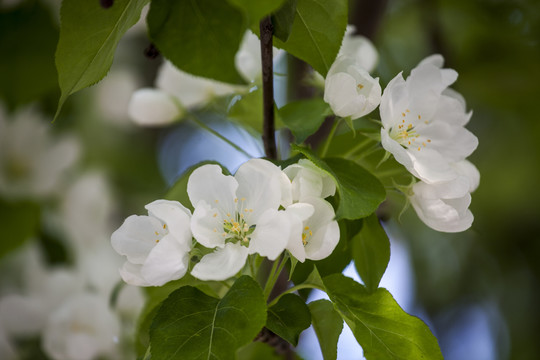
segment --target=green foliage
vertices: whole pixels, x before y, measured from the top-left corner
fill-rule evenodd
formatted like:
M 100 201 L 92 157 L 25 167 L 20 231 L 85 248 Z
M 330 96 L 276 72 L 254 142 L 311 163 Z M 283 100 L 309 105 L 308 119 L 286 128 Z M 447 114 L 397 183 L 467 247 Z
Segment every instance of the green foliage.
M 3 98 L 9 107 L 13 107 L 30 102 L 57 90 L 58 86 L 54 58 L 54 53 L 58 37 L 58 31 L 48 12 L 41 3 L 37 2 L 31 6 L 27 3 L 10 12 L 0 12 L 0 47 L 4 55 L 0 57 L 0 98 Z
M 330 115 L 331 111 L 328 104 L 320 98 L 315 98 L 311 99 L 295 101 L 288 104 L 279 109 L 279 114 L 283 122 L 291 131 L 295 137 L 297 143 L 301 143 L 310 135 L 317 131 L 323 122 L 326 116 Z
M 249 127 L 261 134 L 263 121 L 261 108 L 263 108 L 262 93 L 262 87 L 243 95 L 240 99 L 233 104 L 229 110 L 228 117 L 237 121 L 241 124 Z
M 249 24 L 254 26 L 258 26 L 259 21 L 264 17 L 269 14 L 280 8 L 285 0 L 260 0 L 256 1 L 250 0 L 228 0 L 229 3 L 237 7 L 242 10 L 245 14 Z
M 40 219 L 40 210 L 39 205 L 31 202 L 10 202 L 0 199 L 0 228 L 2 232 L 2 239 L 0 242 L 0 259 L 8 253 L 20 246 L 31 237 L 37 233 Z
M 150 330 L 150 341 L 153 360 L 174 358 L 180 356 L 184 359 L 235 359 L 236 350 L 253 340 L 266 322 L 266 305 L 260 286 L 251 278 L 246 275 L 238 279 L 222 299 L 218 299 L 207 295 L 196 288 L 189 286 L 183 287 L 173 292 L 163 303 L 155 317 Z
M 240 360 L 248 359 L 267 360 L 283 360 L 282 356 L 276 354 L 275 349 L 269 345 L 265 343 L 259 342 L 252 342 L 239 349 L 237 353 L 237 358 Z
M 295 12 L 295 17 L 290 35 L 286 43 L 276 39 L 275 46 L 283 49 L 311 65 L 318 72 L 325 76 L 337 55 L 338 54 L 345 31 L 347 23 L 348 4 L 347 0 L 326 1 L 324 0 L 298 0 Z
M 317 335 L 323 356 L 324 360 L 337 360 L 337 344 L 343 328 L 343 320 L 334 308 L 332 303 L 326 299 L 321 299 L 308 304 L 312 319 L 314 329 Z
M 376 290 L 390 260 L 390 242 L 376 215 L 372 215 L 364 219 L 364 224 L 361 231 L 355 237 L 352 242 L 352 252 L 355 265 L 357 271 L 369 291 L 372 292 Z
M 180 0 L 176 1 L 162 0 L 153 0 L 147 19 L 150 37 L 162 54 L 180 69 L 192 74 L 229 83 L 243 84 L 245 82 L 235 68 L 235 55 L 239 47 L 246 28 L 242 12 L 225 1 L 213 0 Z
M 274 36 L 281 41 L 286 42 L 290 35 L 296 12 L 296 8 L 298 0 L 286 0 L 281 8 L 276 11 L 271 17 L 272 23 L 274 27 Z
M 293 345 L 297 346 L 300 333 L 311 325 L 311 314 L 306 304 L 299 296 L 292 294 L 287 294 L 282 296 L 277 303 L 268 309 L 268 316 L 266 326 L 267 328 Z
M 386 289 L 380 288 L 373 293 L 369 293 L 365 287 L 351 279 L 339 274 L 334 274 L 323 279 L 327 292 L 336 309 L 351 329 L 356 339 L 363 348 L 366 359 L 439 359 L 443 358 L 436 339 L 431 332 L 426 324 L 419 319 L 404 312 Z
M 316 165 L 331 176 L 335 181 L 340 198 L 340 202 L 336 212 L 336 219 L 349 219 L 353 220 L 365 217 L 373 213 L 386 197 L 385 189 L 378 179 L 362 167 L 354 162 L 346 159 L 336 158 L 321 160 L 307 148 L 303 148 L 293 145 L 293 149 L 302 153 Z
M 138 21 L 143 7 L 149 0 L 116 0 L 113 6 L 107 9 L 102 8 L 98 1 L 63 0 L 61 10 L 61 21 L 60 36 L 56 53 L 56 67 L 58 72 L 61 94 L 56 115 L 57 117 L 68 96 L 99 81 L 104 77 L 111 67 L 115 50 L 120 39 L 126 31 Z

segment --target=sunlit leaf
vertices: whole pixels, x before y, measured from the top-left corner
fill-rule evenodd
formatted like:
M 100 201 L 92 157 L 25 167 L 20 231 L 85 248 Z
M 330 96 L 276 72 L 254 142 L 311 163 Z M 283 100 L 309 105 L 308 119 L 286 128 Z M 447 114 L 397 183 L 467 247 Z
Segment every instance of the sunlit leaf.
M 98 1 L 62 0 L 60 36 L 56 53 L 56 67 L 58 72 L 61 94 L 56 115 L 57 116 L 69 95 L 96 83 L 102 79 L 110 69 L 118 42 L 126 31 L 138 21 L 143 7 L 150 0 L 115 0 L 114 5 L 106 9 L 102 7 Z
M 404 359 L 443 359 L 437 340 L 423 321 L 404 312 L 386 289 L 380 288 L 371 294 L 364 286 L 340 274 L 336 274 L 323 278 L 327 293 L 339 313 L 351 329 L 356 339 L 363 349 L 366 359 Z

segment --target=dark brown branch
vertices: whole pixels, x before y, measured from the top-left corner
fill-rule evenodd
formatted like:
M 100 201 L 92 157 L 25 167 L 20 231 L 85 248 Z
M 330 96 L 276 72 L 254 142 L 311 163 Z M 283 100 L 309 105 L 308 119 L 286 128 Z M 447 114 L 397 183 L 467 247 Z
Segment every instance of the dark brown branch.
M 277 159 L 277 155 L 275 137 L 274 114 L 274 102 L 273 79 L 273 27 L 270 15 L 261 20 L 260 25 L 261 55 L 263 88 L 263 131 L 262 138 L 266 156 L 271 159 Z

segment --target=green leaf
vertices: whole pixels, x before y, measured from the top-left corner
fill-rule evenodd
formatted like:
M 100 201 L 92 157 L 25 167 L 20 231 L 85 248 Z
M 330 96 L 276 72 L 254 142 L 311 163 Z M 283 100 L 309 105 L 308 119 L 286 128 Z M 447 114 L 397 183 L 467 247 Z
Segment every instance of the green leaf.
M 310 135 L 317 131 L 325 119 L 331 112 L 328 104 L 319 98 L 315 98 L 311 99 L 295 101 L 288 104 L 279 109 L 279 114 L 283 122 L 291 131 L 295 137 L 297 143 L 301 143 Z
M 237 353 L 237 359 L 243 360 L 244 359 L 270 360 L 283 360 L 282 356 L 278 355 L 273 347 L 265 343 L 256 341 L 258 342 L 251 342 L 245 346 L 239 349 Z
M 153 360 L 182 358 L 186 360 L 195 359 L 235 359 L 235 352 L 242 346 L 252 341 L 264 325 L 266 321 L 266 305 L 261 288 L 253 279 L 247 276 L 241 276 L 221 300 L 207 295 L 194 287 L 186 286 L 174 291 L 163 303 L 155 317 L 150 330 L 150 341 Z
M 311 315 L 309 309 L 303 300 L 299 296 L 292 294 L 287 294 L 282 296 L 277 303 L 268 309 L 268 316 L 266 326 L 267 328 L 290 343 L 295 346 L 298 344 L 299 334 L 310 326 L 311 322 Z
M 55 119 L 56 118 L 68 96 L 101 80 L 109 70 L 112 63 L 115 50 L 120 39 L 126 31 L 138 21 L 142 9 L 149 0 L 115 0 L 114 5 L 104 10 L 98 1 L 63 0 L 61 10 L 61 21 L 60 36 L 56 53 L 56 67 L 58 72 L 61 94 Z
M 432 360 L 443 359 L 437 340 L 425 323 L 421 320 L 404 312 L 386 289 L 380 288 L 370 294 L 365 287 L 351 279 L 339 274 L 334 274 L 323 279 L 327 292 L 336 309 L 351 329 L 356 339 L 363 349 L 366 359 L 428 359 Z
M 260 20 L 265 16 L 273 12 L 281 7 L 284 1 L 285 0 L 259 0 L 255 1 L 251 0 L 228 0 L 229 3 L 243 11 L 245 13 L 249 23 L 252 24 L 257 25 Z
M 162 286 L 158 287 L 148 287 L 144 288 L 147 296 L 147 299 L 138 319 L 136 327 L 135 344 L 136 350 L 138 355 L 144 355 L 145 352 L 149 345 L 149 331 L 153 320 L 162 302 L 174 291 L 184 286 L 193 286 L 210 296 L 217 296 L 215 292 L 210 287 L 208 282 L 204 282 L 193 277 L 189 273 L 181 279 L 169 282 Z
M 262 111 L 263 107 L 262 92 L 262 88 L 259 88 L 244 95 L 232 105 L 228 113 L 228 117 L 237 121 L 243 125 L 251 128 L 260 134 L 262 131 L 263 118 Z
M 244 81 L 235 68 L 235 55 L 240 45 L 246 26 L 242 12 L 225 1 L 219 0 L 153 0 L 147 18 L 150 37 L 161 53 L 177 67 L 182 70 L 192 74 L 229 83 L 244 84 Z
M 58 91 L 58 83 L 54 61 L 54 54 L 58 37 L 58 30 L 47 9 L 39 2 L 34 2 L 31 6 L 27 3 L 9 12 L 0 11 L 0 46 L 4 55 L 0 57 L 0 96 L 10 108 L 36 100 L 50 93 Z
M 0 242 L 0 259 L 7 254 L 20 246 L 31 237 L 37 233 L 40 219 L 40 209 L 37 204 L 30 202 L 8 202 L 0 199 L 0 227 L 2 234 L 2 239 Z
M 337 0 L 333 1 L 323 0 L 298 0 L 296 8 L 295 17 L 290 35 L 287 41 L 283 42 L 277 39 L 274 43 L 275 46 L 284 49 L 291 54 L 303 60 L 309 64 L 317 71 L 325 77 L 330 67 L 338 54 L 347 24 L 348 4 L 348 0 Z
M 336 214 L 336 219 L 348 219 L 352 220 L 365 217 L 373 213 L 386 197 L 386 193 L 384 187 L 378 179 L 369 172 L 355 162 L 349 160 L 337 158 L 333 158 L 322 160 L 317 157 L 313 152 L 306 148 L 300 147 L 293 144 L 291 149 L 301 152 L 317 166 L 330 175 L 334 179 L 340 198 L 339 204 Z
M 291 33 L 296 11 L 297 4 L 298 0 L 286 0 L 282 7 L 272 15 L 271 19 L 274 27 L 274 36 L 283 42 L 287 41 Z
M 359 234 L 353 239 L 352 244 L 353 251 L 352 251 L 356 269 L 365 284 L 368 291 L 372 292 L 376 290 L 383 275 L 387 267 L 390 257 L 390 242 L 376 215 L 373 214 L 364 220 L 364 224 Z
M 313 326 L 318 338 L 324 360 L 337 360 L 337 346 L 338 340 L 343 328 L 343 320 L 334 308 L 332 303 L 326 299 L 321 299 L 308 304 L 311 314 Z

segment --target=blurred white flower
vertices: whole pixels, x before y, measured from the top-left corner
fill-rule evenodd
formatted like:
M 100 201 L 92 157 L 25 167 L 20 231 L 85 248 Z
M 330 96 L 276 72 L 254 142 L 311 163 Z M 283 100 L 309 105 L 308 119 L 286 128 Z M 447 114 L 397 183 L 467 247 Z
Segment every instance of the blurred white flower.
M 180 120 L 186 109 L 194 109 L 204 106 L 217 97 L 233 94 L 239 92 L 244 91 L 244 87 L 231 85 L 213 80 L 192 75 L 177 69 L 170 61 L 165 61 L 161 66 L 158 72 L 155 89 L 150 88 L 140 89 L 133 94 L 129 104 L 129 115 L 136 123 L 147 126 L 160 126 L 169 124 L 176 120 Z
M 129 124 L 128 112 L 131 95 L 140 87 L 140 81 L 136 76 L 134 71 L 131 71 L 125 68 L 121 68 L 116 70 L 111 70 L 109 74 L 95 87 L 97 94 L 97 100 L 100 112 L 108 119 L 112 122 L 120 125 Z
M 192 237 L 190 229 L 190 211 L 177 201 L 157 200 L 145 206 L 150 216 L 139 216 L 133 215 L 127 218 L 121 226 L 112 234 L 111 241 L 113 247 L 118 253 L 128 258 L 120 270 L 120 274 L 126 283 L 139 286 L 161 286 L 169 281 L 181 278 L 187 272 L 189 261 L 189 255 L 192 245 Z
M 74 138 L 65 136 L 55 138 L 51 133 L 51 125 L 49 121 L 42 120 L 37 112 L 30 108 L 23 109 L 14 114 L 12 119 L 8 119 L 0 103 L 0 194 L 5 197 L 16 198 L 39 198 L 49 196 L 57 191 L 62 182 L 62 176 L 75 162 L 79 154 L 79 144 Z
M 223 175 L 220 167 L 216 165 L 204 165 L 194 171 L 188 181 L 187 191 L 194 210 L 191 222 L 191 228 L 196 241 L 208 248 L 215 248 L 215 252 L 205 255 L 190 273 L 201 280 L 224 280 L 234 275 L 242 269 L 249 254 L 258 253 L 272 260 L 276 259 L 286 247 L 289 236 L 289 222 L 283 219 L 283 212 L 278 212 L 282 197 L 283 175 L 280 169 L 270 162 L 262 159 L 251 159 L 239 167 L 234 177 Z
M 425 59 L 414 69 L 406 80 L 399 74 L 390 82 L 384 91 L 381 102 L 380 113 L 383 126 L 381 130 L 381 139 L 383 147 L 394 155 L 395 159 L 406 167 L 412 174 L 428 184 L 455 179 L 459 175 L 451 165 L 464 159 L 474 151 L 478 144 L 478 139 L 464 127 L 471 117 L 471 112 L 467 113 L 464 99 L 456 92 L 446 88 L 457 80 L 457 73 L 451 69 L 442 69 L 443 59 L 441 55 L 434 55 Z
M 378 53 L 372 42 L 367 38 L 361 35 L 352 35 L 357 29 L 352 25 L 348 25 L 338 56 L 338 57 L 342 55 L 355 59 L 360 66 L 365 70 L 370 73 L 375 69 L 378 61 Z
M 335 115 L 345 118 L 349 117 L 354 120 L 371 112 L 378 106 L 381 99 L 381 89 L 378 78 L 374 79 L 370 76 L 368 72 L 359 65 L 355 59 L 345 56 L 340 56 L 335 60 L 330 69 L 325 80 L 324 101 L 328 103 Z
M 120 335 L 120 327 L 119 320 L 109 308 L 107 299 L 95 294 L 84 293 L 68 297 L 49 317 L 43 336 L 43 347 L 47 355 L 56 360 L 88 360 L 95 359 L 99 356 L 106 356 L 115 352 L 115 345 Z
M 460 162 L 451 165 L 459 175 L 456 179 L 446 182 L 442 182 L 430 184 L 420 181 L 413 185 L 410 191 L 409 198 L 419 218 L 428 226 L 438 231 L 445 232 L 460 232 L 468 229 L 471 225 L 474 218 L 471 212 L 468 208 L 471 201 L 470 193 L 476 189 L 479 183 L 480 175 L 478 171 L 474 165 L 468 161 L 464 160 Z
M 0 298 L 0 322 L 5 332 L 11 336 L 34 336 L 41 333 L 50 314 L 66 296 L 82 291 L 84 286 L 78 274 L 66 268 L 60 268 L 48 269 L 40 257 L 39 249 L 35 246 L 31 246 L 24 249 L 21 258 L 24 262 L 22 283 L 23 287 L 19 291 L 14 291 Z
M 235 66 L 244 79 L 248 82 L 253 82 L 257 80 L 262 76 L 262 72 L 260 44 L 260 40 L 254 33 L 249 30 L 246 30 L 239 49 L 235 56 Z M 273 58 L 276 62 L 284 53 L 282 49 L 273 48 Z

